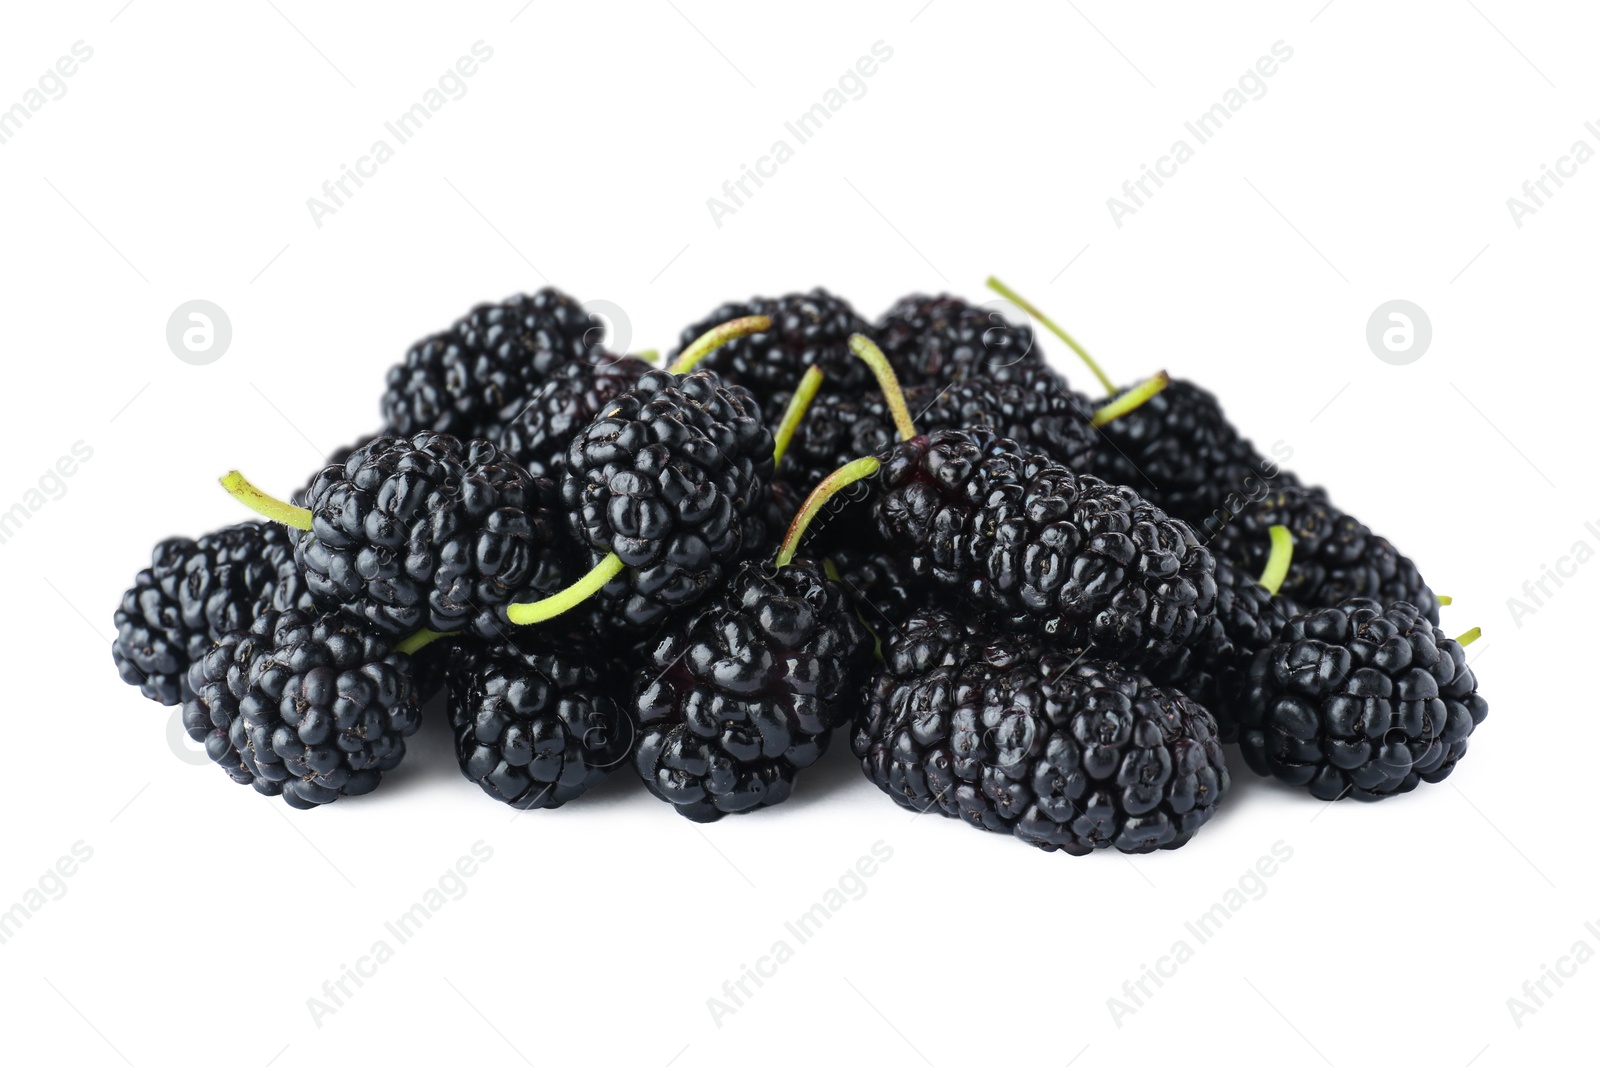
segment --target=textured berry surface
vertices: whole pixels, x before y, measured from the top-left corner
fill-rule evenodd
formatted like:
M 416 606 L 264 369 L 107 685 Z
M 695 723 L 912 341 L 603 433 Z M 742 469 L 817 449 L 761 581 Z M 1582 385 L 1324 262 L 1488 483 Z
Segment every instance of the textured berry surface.
M 509 457 L 526 468 L 532 476 L 559 479 L 565 468 L 566 453 L 575 435 L 598 416 L 607 404 L 634 387 L 652 365 L 636 357 L 601 354 L 597 358 L 576 360 L 559 369 L 506 424 L 496 442 Z
M 827 557 L 838 573 L 840 583 L 866 626 L 881 639 L 904 625 L 907 619 L 920 610 L 936 606 L 959 607 L 959 596 L 933 583 L 917 580 L 903 556 L 869 545 L 846 543 L 850 539 L 840 539 L 841 543 L 830 545 Z
M 322 470 L 331 465 L 342 465 L 350 455 L 372 443 L 376 439 L 384 435 L 380 433 L 368 433 L 360 436 L 350 443 L 340 447 L 329 453 L 322 465 L 293 493 L 288 497 L 288 501 L 296 506 L 304 507 L 309 499 L 312 485 Z
M 1213 548 L 1249 569 L 1260 571 L 1270 551 L 1269 527 L 1280 524 L 1288 528 L 1295 539 L 1293 559 L 1282 592 L 1309 608 L 1330 607 L 1354 598 L 1372 598 L 1383 602 L 1406 601 L 1418 607 L 1431 622 L 1439 622 L 1438 602 L 1411 560 L 1401 555 L 1390 542 L 1332 504 L 1322 488 L 1286 487 L 1270 494 L 1234 515 L 1211 542 Z
M 1138 854 L 1183 845 L 1214 812 L 1229 786 L 1228 772 L 1214 722 L 1206 709 L 1128 669 L 1050 645 L 1036 636 L 1000 634 L 984 619 L 935 610 L 916 614 L 888 641 L 883 665 L 871 681 L 851 742 L 867 776 L 900 805 L 916 811 L 935 810 L 984 830 L 1011 834 L 1042 849 L 1080 855 L 1105 847 Z
M 313 482 L 307 504 L 313 515 L 311 531 L 292 531 L 298 564 L 320 607 L 344 613 L 398 639 L 424 628 L 449 633 L 469 628 L 490 639 L 504 628 L 503 606 L 533 589 L 559 588 L 567 577 L 570 553 L 557 512 L 556 489 L 550 480 L 533 478 L 485 440 L 463 442 L 446 434 L 422 433 L 410 438 L 381 437 L 352 453 L 344 463 L 327 467 Z
M 381 407 L 388 436 L 410 437 L 424 431 L 447 433 L 463 438 L 494 438 L 528 401 L 542 382 L 568 363 L 581 360 L 597 349 L 605 327 L 574 299 L 548 287 L 530 295 L 517 295 L 501 303 L 480 305 L 443 332 L 420 341 L 408 351 L 403 362 L 390 369 Z
M 1130 486 L 1170 514 L 1192 524 L 1204 536 L 1208 536 L 1248 499 L 1259 497 L 1271 487 L 1298 484 L 1294 476 L 1263 456 L 1229 422 L 1215 396 L 1192 382 L 1174 378 L 1166 388 L 1135 409 L 1103 426 L 1104 442 L 1094 455 L 1090 472 L 1110 483 Z
M 650 790 L 690 819 L 703 822 L 776 804 L 789 796 L 798 772 L 814 764 L 827 749 L 833 730 L 848 720 L 870 653 L 865 634 L 843 592 L 813 563 L 799 559 L 778 570 L 769 564 L 745 563 L 731 578 L 726 591 L 656 639 L 647 661 L 636 674 L 633 705 L 640 729 L 634 765 Z
M 458 649 L 450 662 L 448 705 L 459 765 L 464 776 L 499 801 L 521 809 L 558 807 L 591 789 L 627 760 L 635 731 L 624 710 L 625 676 L 605 654 L 568 636 L 538 627 L 523 627 L 509 641 L 488 647 Z
M 614 551 L 627 567 L 599 593 L 617 622 L 643 629 L 658 624 L 670 610 L 699 601 L 714 591 L 747 542 L 764 536 L 763 514 L 770 498 L 773 440 L 752 397 L 740 387 L 723 387 L 716 373 L 701 370 L 682 376 L 655 369 L 642 375 L 636 386 L 613 401 L 572 440 L 561 485 L 562 497 L 582 539 L 594 550 L 594 560 Z
M 153 551 L 151 566 L 140 572 L 115 612 L 116 637 L 112 654 L 121 677 L 151 699 L 168 706 L 183 703 L 187 669 L 227 632 L 246 629 L 266 609 L 309 608 L 310 592 L 295 568 L 291 541 L 284 527 L 264 522 L 246 522 L 208 534 L 197 540 L 174 538 L 160 542 Z
M 929 296 L 916 294 L 902 298 L 875 324 L 876 339 L 903 385 L 934 384 L 941 387 L 955 381 L 978 379 L 1008 381 L 1040 371 L 1048 372 L 1030 326 L 1011 322 L 992 307 L 978 307 L 951 295 Z
M 1252 770 L 1303 787 L 1320 799 L 1330 801 L 1345 797 L 1372 800 L 1410 791 L 1421 782 L 1439 782 L 1451 773 L 1466 751 L 1469 737 L 1488 713 L 1462 646 L 1433 626 L 1417 607 L 1406 603 L 1381 604 L 1369 599 L 1355 599 L 1297 616 L 1287 624 L 1277 641 L 1257 654 L 1251 664 L 1242 704 L 1241 751 Z
M 1216 588 L 1213 559 L 1186 524 L 1171 518 L 1126 487 L 1112 486 L 1020 450 L 1011 442 L 979 432 L 940 431 L 895 446 L 880 471 L 870 513 L 882 548 L 902 554 L 916 578 L 938 584 L 1025 627 L 1042 629 L 1062 645 L 1089 649 L 1093 655 L 1139 667 L 1175 657 L 1205 634 L 1214 611 Z
M 186 730 L 233 779 L 269 796 L 282 795 L 289 805 L 302 809 L 369 792 L 405 755 L 405 738 L 415 732 L 421 721 L 407 658 L 391 652 L 386 639 L 340 615 L 266 611 L 247 630 L 230 632 L 189 669 L 190 694 L 182 712 Z
M 710 329 L 730 320 L 750 316 L 769 316 L 774 324 L 769 330 L 726 342 L 700 364 L 719 373 L 725 383 L 741 385 L 755 396 L 770 420 L 777 421 L 783 406 L 772 401 L 777 392 L 792 389 L 810 366 L 817 365 L 825 375 L 824 390 L 856 393 L 874 387 L 870 370 L 849 351 L 848 340 L 853 333 L 871 334 L 870 326 L 845 301 L 820 288 L 804 294 L 791 294 L 776 298 L 756 297 L 744 302 L 728 302 L 681 332 L 680 351 Z
M 925 434 L 943 429 L 980 430 L 1015 441 L 1021 448 L 1039 453 L 1075 471 L 1088 472 L 1099 436 L 1088 422 L 1094 408 L 1088 400 L 1063 388 L 1053 375 L 1030 369 L 1018 371 L 1013 380 L 1000 382 L 984 379 L 912 386 L 904 390 L 907 407 L 918 429 Z M 833 471 L 856 458 L 883 454 L 898 440 L 892 416 L 881 394 L 819 396 L 797 431 L 784 461 L 788 478 L 809 489 Z
M 1289 620 L 1302 610 L 1290 597 L 1270 594 L 1258 581 L 1225 557 L 1215 557 L 1217 592 L 1216 611 L 1204 636 L 1178 657 L 1153 666 L 1149 673 L 1156 683 L 1177 689 L 1211 711 L 1218 724 L 1220 738 L 1228 744 L 1238 740 L 1241 693 L 1254 654 L 1272 643 Z

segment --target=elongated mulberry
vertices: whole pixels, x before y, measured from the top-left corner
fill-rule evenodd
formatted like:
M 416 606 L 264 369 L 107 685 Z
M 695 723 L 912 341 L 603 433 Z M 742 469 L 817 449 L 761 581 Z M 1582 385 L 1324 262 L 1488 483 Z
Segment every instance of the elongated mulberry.
M 1182 846 L 1211 817 L 1228 789 L 1229 777 L 1214 720 L 1204 708 L 1126 668 L 1026 635 L 1000 633 L 989 619 L 936 610 L 916 614 L 887 642 L 883 666 L 870 682 L 851 740 L 866 775 L 901 806 L 917 811 L 935 811 L 987 831 L 1010 834 L 1036 847 L 1080 856 L 1105 847 L 1135 854 Z
M 1215 561 L 1186 524 L 1173 519 L 1126 487 L 1109 485 L 983 433 L 944 430 L 896 444 L 879 470 L 870 509 L 880 545 L 907 558 L 912 575 L 956 591 L 975 605 L 1051 635 L 1055 641 L 1133 666 L 1148 666 L 1177 656 L 1205 634 L 1216 605 Z
M 1295 540 L 1294 559 L 1283 587 L 1284 593 L 1307 608 L 1332 607 L 1354 598 L 1372 598 L 1384 603 L 1403 601 L 1414 604 L 1431 623 L 1439 622 L 1439 602 L 1414 565 L 1389 542 L 1358 520 L 1331 503 L 1325 490 L 1295 486 L 1278 490 L 1236 513 L 1210 543 L 1219 554 L 1227 555 L 1248 570 L 1259 571 L 1271 549 L 1268 532 L 1273 525 L 1287 526 Z

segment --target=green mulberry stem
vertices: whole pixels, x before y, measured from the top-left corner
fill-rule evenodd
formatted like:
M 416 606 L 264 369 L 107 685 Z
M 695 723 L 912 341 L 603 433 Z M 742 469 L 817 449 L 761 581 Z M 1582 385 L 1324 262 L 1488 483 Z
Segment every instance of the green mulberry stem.
M 874 457 L 865 457 L 850 462 L 832 473 L 817 484 L 800 508 L 786 534 L 776 560 L 776 566 L 780 568 L 792 561 L 801 539 L 816 516 L 832 497 L 849 485 L 879 471 L 880 462 Z
M 1096 410 L 1090 421 L 1092 427 L 1099 428 L 1131 412 L 1165 389 L 1170 383 L 1170 379 L 1166 372 L 1162 371 L 1131 389 L 1120 397 L 1107 403 Z
M 219 480 L 222 486 L 236 499 L 267 519 L 304 531 L 310 531 L 312 524 L 312 511 L 296 506 L 273 497 L 257 488 L 237 470 L 233 470 Z
M 1456 638 L 1457 643 L 1464 647 L 1469 646 L 1483 636 L 1481 627 L 1474 627 Z
M 809 367 L 798 384 L 775 434 L 773 459 L 774 471 L 779 467 L 792 439 L 824 380 L 824 375 L 820 368 L 814 365 Z
M 913 420 L 909 412 L 900 383 L 885 355 L 872 340 L 861 334 L 853 334 L 848 341 L 851 351 L 869 367 L 878 383 L 893 418 L 898 434 L 902 440 L 909 440 L 917 435 Z
M 1294 540 L 1292 533 L 1285 525 L 1275 525 L 1269 528 L 1270 549 L 1267 561 L 1258 583 L 1272 596 L 1276 596 L 1287 576 L 1292 559 Z
M 766 316 L 748 316 L 725 322 L 707 331 L 688 346 L 667 369 L 674 374 L 686 374 L 702 360 L 722 345 L 734 339 L 769 330 L 773 324 L 771 318 Z
M 1440 595 L 1436 595 L 1435 598 L 1437 602 L 1440 606 L 1450 606 L 1453 602 L 1453 598 L 1448 596 Z
M 422 629 L 410 635 L 395 646 L 395 651 L 407 655 L 411 655 L 427 645 L 448 635 L 427 629 Z
M 998 293 L 1036 319 L 1074 351 L 1098 379 L 1109 395 L 1116 391 L 1116 387 L 1091 355 L 1063 329 L 1038 309 L 992 275 L 986 283 L 989 288 Z
M 613 551 L 589 572 L 573 584 L 550 596 L 537 601 L 507 605 L 507 616 L 512 623 L 519 625 L 530 625 L 546 621 L 583 603 L 624 569 L 624 562 Z

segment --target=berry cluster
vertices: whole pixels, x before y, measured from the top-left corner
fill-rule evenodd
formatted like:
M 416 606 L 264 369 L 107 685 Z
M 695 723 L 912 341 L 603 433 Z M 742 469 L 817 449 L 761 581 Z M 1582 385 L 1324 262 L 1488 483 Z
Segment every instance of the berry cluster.
M 186 731 L 233 780 L 302 809 L 369 792 L 403 759 L 428 701 L 441 689 L 461 773 L 495 800 L 520 809 L 562 807 L 625 767 L 682 816 L 702 822 L 782 804 L 842 730 L 867 777 L 897 803 L 1075 856 L 1109 848 L 1138 854 L 1185 845 L 1224 801 L 1230 780 L 1224 745 L 1238 743 L 1245 767 L 1325 799 L 1381 799 L 1449 775 L 1487 711 L 1460 640 L 1439 631 L 1440 598 L 1394 545 L 1258 451 L 1228 420 L 1213 393 L 1163 374 L 1118 389 L 1068 334 L 993 279 L 990 286 L 1082 356 L 1107 392 L 1100 402 L 1070 387 L 1016 315 L 949 295 L 907 295 L 874 323 L 826 290 L 724 303 L 685 329 L 670 362 L 606 351 L 599 320 L 552 288 L 481 307 L 413 347 L 389 374 L 381 430 L 341 450 L 285 500 L 230 472 L 223 487 L 262 517 L 198 537 L 162 540 L 115 610 L 118 674 L 157 703 L 179 706 Z

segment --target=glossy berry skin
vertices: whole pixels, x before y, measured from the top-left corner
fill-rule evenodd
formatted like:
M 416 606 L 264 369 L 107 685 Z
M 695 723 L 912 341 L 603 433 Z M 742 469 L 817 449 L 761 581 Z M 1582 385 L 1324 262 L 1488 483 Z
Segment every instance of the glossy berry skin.
M 686 327 L 680 335 L 679 352 L 710 329 L 730 320 L 750 316 L 769 316 L 774 324 L 769 330 L 728 341 L 708 356 L 701 366 L 715 370 L 727 385 L 741 385 L 755 397 L 769 420 L 774 423 L 782 416 L 783 405 L 772 400 L 777 393 L 792 389 L 810 366 L 818 366 L 825 375 L 823 389 L 828 392 L 857 393 L 873 388 L 873 378 L 867 367 L 849 351 L 848 340 L 853 333 L 871 334 L 871 327 L 842 299 L 821 289 L 775 297 L 753 297 L 746 301 L 725 303 L 702 319 Z
M 1126 668 L 1054 646 L 1035 635 L 1005 634 L 982 618 L 937 609 L 916 614 L 886 644 L 883 665 L 869 683 L 851 742 L 867 776 L 901 806 L 919 812 L 932 810 L 987 831 L 1010 834 L 1041 849 L 1081 856 L 1105 847 L 1136 854 L 1182 846 L 1211 817 L 1228 789 L 1229 777 L 1214 721 L 1204 708 Z
M 912 575 L 958 593 L 972 604 L 1010 619 L 1013 625 L 1043 632 L 1059 643 L 1131 666 L 1149 666 L 1175 657 L 1206 634 L 1217 597 L 1214 560 L 1186 524 L 1171 518 L 1126 487 L 1112 486 L 1020 450 L 1014 443 L 979 432 L 940 431 L 896 445 L 880 468 L 870 511 L 880 546 L 907 559 Z
M 594 562 L 614 551 L 627 567 L 598 594 L 617 623 L 637 631 L 654 626 L 670 611 L 711 595 L 748 541 L 760 538 L 772 471 L 773 440 L 752 397 L 740 387 L 723 387 L 717 374 L 700 369 L 684 376 L 653 370 L 642 375 L 636 386 L 610 403 L 570 444 L 560 492 L 580 539 L 590 547 Z
M 649 790 L 688 818 L 703 822 L 778 804 L 789 796 L 798 773 L 816 762 L 827 749 L 833 730 L 848 720 L 871 654 L 866 635 L 841 589 L 816 564 L 798 559 L 778 570 L 767 563 L 746 562 L 735 572 L 722 593 L 669 628 L 651 646 L 648 659 L 635 675 L 632 704 L 640 729 L 634 764 Z
M 1469 736 L 1488 714 L 1487 702 L 1480 696 L 1463 647 L 1433 626 L 1416 606 L 1357 598 L 1294 617 L 1274 643 L 1254 656 L 1245 686 L 1240 743 L 1245 760 L 1254 772 L 1303 787 L 1325 802 L 1348 797 L 1374 801 L 1411 790 L 1421 782 L 1437 783 L 1449 775 L 1466 752 Z
M 248 631 L 231 631 L 189 669 L 190 694 L 182 712 L 187 731 L 234 780 L 269 796 L 281 795 L 291 807 L 308 808 L 371 791 L 405 756 L 405 738 L 416 731 L 421 720 L 407 658 L 392 652 L 386 638 L 339 615 L 268 611 L 259 616 Z
M 450 647 L 443 644 L 430 644 L 410 656 L 413 683 L 419 702 L 427 702 L 444 687 Z M 369 433 L 360 436 L 351 443 L 337 448 L 330 453 L 325 465 L 342 465 L 351 454 L 368 445 L 383 434 Z M 320 469 L 308 482 L 289 497 L 289 502 L 303 508 L 310 497 L 311 487 L 320 473 Z M 315 603 L 308 590 L 302 602 L 292 605 L 303 610 L 315 610 Z M 299 578 L 291 553 L 288 565 Z M 290 605 L 278 605 L 281 609 Z
M 498 304 L 480 304 L 447 330 L 418 342 L 389 373 L 382 408 L 386 435 L 408 437 L 427 430 L 465 438 L 494 438 L 534 394 L 539 385 L 565 365 L 586 358 L 598 347 L 605 327 L 572 298 L 550 287 L 534 293 L 514 296 Z
M 572 439 L 610 403 L 636 385 L 639 379 L 652 365 L 636 357 L 604 353 L 572 362 L 554 372 L 504 428 L 495 442 L 506 454 L 536 477 L 550 477 L 559 481 L 565 469 L 566 454 Z
M 570 636 L 541 627 L 521 627 L 507 641 L 495 645 L 460 648 L 452 655 L 448 688 L 449 714 L 461 773 L 495 799 L 520 809 L 555 808 L 580 796 L 626 762 L 636 732 L 624 709 L 626 678 L 606 654 Z
M 745 542 L 741 555 L 742 559 L 770 560 L 776 556 L 786 533 L 806 495 L 786 480 L 775 477 L 769 483 L 754 521 L 746 524 Z
M 872 455 L 893 439 L 894 428 L 880 394 L 875 392 L 855 394 L 818 392 L 792 437 L 777 474 L 797 488 L 802 497 L 828 474 L 849 461 L 864 455 Z M 785 408 L 793 394 L 782 391 L 773 402 L 774 407 Z
M 296 506 L 305 507 L 316 478 L 324 468 L 330 465 L 342 465 L 351 454 L 371 443 L 383 434 L 379 432 L 363 434 L 348 444 L 341 446 L 330 452 L 325 460 L 302 486 L 289 496 L 288 501 Z
M 955 381 L 982 379 L 992 381 L 1013 381 L 1025 376 L 1048 371 L 1030 326 L 1009 321 L 993 307 L 978 307 L 951 295 L 928 296 L 914 293 L 897 301 L 875 325 L 876 338 L 903 386 L 931 384 L 941 387 Z
M 958 595 L 934 583 L 918 580 L 903 557 L 858 539 L 841 538 L 829 544 L 827 558 L 838 573 L 838 580 L 866 627 L 881 640 L 919 611 L 933 607 L 959 608 L 963 602 Z
M 246 522 L 208 534 L 196 540 L 175 537 L 161 542 L 153 549 L 151 566 L 140 572 L 115 613 L 116 638 L 112 655 L 123 681 L 139 686 L 145 696 L 168 707 L 183 703 L 188 668 L 228 631 L 248 629 L 258 614 L 267 609 L 309 608 L 312 598 L 294 565 L 293 548 L 285 528 L 270 523 Z
M 381 437 L 321 472 L 313 482 L 307 505 L 313 516 L 310 531 L 291 530 L 297 562 L 320 608 L 343 613 L 397 639 L 424 628 L 448 634 L 469 629 L 491 639 L 507 626 L 503 607 L 534 587 L 559 588 L 569 576 L 554 486 L 548 479 L 534 479 L 486 440 L 462 441 L 445 434 L 421 433 L 412 438 Z
M 1280 489 L 1236 513 L 1211 542 L 1216 552 L 1228 556 L 1248 569 L 1263 567 L 1270 549 L 1269 530 L 1272 525 L 1286 525 L 1295 539 L 1293 559 L 1282 591 L 1308 608 L 1332 607 L 1349 599 L 1367 597 L 1384 602 L 1405 601 L 1416 605 L 1433 624 L 1439 622 L 1439 602 L 1410 559 L 1400 554 L 1392 543 L 1331 503 L 1324 489 L 1296 487 Z
M 904 390 L 907 407 L 918 429 L 925 434 L 943 429 L 988 431 L 994 436 L 1012 440 L 1027 451 L 1036 452 L 1075 471 L 1087 472 L 1100 436 L 1089 423 L 1094 408 L 1088 400 L 1064 388 L 1055 376 L 1036 369 L 1019 368 L 1013 380 L 1001 382 L 984 379 L 912 386 Z M 893 418 L 880 392 L 861 395 L 819 395 L 795 435 L 784 460 L 786 476 L 809 489 L 842 465 L 860 457 L 882 455 L 898 441 Z
M 1291 597 L 1270 594 L 1255 578 L 1223 556 L 1215 556 L 1217 597 L 1215 613 L 1203 637 L 1179 656 L 1150 668 L 1150 676 L 1157 684 L 1177 689 L 1209 710 L 1217 722 L 1221 741 L 1232 744 L 1238 737 L 1242 691 L 1254 654 L 1273 643 L 1289 620 L 1303 610 Z
M 1299 484 L 1295 476 L 1264 456 L 1228 421 L 1215 395 L 1188 380 L 1173 379 L 1167 387 L 1138 407 L 1101 428 L 1105 444 L 1095 452 L 1090 473 L 1110 483 L 1127 485 L 1170 514 L 1191 524 L 1203 538 L 1209 538 L 1236 511 L 1273 488 Z

